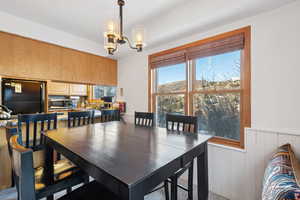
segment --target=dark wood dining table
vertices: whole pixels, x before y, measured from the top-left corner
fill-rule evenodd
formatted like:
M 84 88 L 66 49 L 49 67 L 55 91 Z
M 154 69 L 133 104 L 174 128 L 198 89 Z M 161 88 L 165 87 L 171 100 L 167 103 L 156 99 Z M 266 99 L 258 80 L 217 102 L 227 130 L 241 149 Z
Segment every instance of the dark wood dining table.
M 192 160 L 197 158 L 197 168 L 198 200 L 208 200 L 208 181 L 207 142 L 211 136 L 192 133 L 188 133 L 175 131 L 169 131 L 164 128 L 151 128 L 136 126 L 134 124 L 121 122 L 108 122 L 106 123 L 100 123 L 74 128 L 61 128 L 54 130 L 44 132 L 46 144 L 46 156 L 45 169 L 47 184 L 53 183 L 53 166 L 46 163 L 53 163 L 53 151 L 54 149 L 63 155 L 96 180 L 106 185 L 106 187 L 119 196 L 121 200 L 142 200 L 146 194 Z

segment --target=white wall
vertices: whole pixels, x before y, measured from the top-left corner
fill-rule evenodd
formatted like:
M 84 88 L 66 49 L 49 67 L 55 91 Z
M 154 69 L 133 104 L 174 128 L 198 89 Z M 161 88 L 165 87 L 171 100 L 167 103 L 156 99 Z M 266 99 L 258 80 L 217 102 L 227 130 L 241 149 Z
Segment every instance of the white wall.
M 103 45 L 83 38 L 78 37 L 69 33 L 64 32 L 56 29 L 50 28 L 50 27 L 27 20 L 2 12 L 0 12 L 0 31 L 11 33 L 38 40 L 70 48 L 80 50 L 86 52 L 91 53 L 102 56 L 106 56 L 108 54 L 103 50 Z M 101 37 L 103 36 L 98 36 Z
M 119 60 L 119 87 L 124 88 L 124 98 L 128 106 L 128 114 L 132 115 L 135 110 L 143 111 L 147 111 L 147 85 L 148 77 L 147 71 L 149 54 L 181 45 L 235 29 L 250 25 L 252 26 L 252 44 L 251 95 L 252 127 L 261 130 L 273 130 L 276 132 L 286 132 L 300 135 L 300 96 L 299 92 L 300 78 L 299 79 L 300 69 L 299 55 L 300 49 L 300 28 L 299 24 L 300 14 L 300 0 L 296 2 L 272 11 L 225 25 L 206 32 L 200 32 L 196 34 L 191 34 L 180 40 L 177 40 L 154 49 L 147 50 L 140 54 L 132 54 Z M 215 192 L 231 199 L 259 199 L 260 191 L 261 175 L 266 163 L 265 160 L 269 157 L 270 148 L 267 153 L 262 149 L 271 147 L 273 149 L 277 145 L 269 146 L 266 144 L 274 142 L 274 136 L 266 137 L 262 142 L 259 133 L 255 142 L 260 143 L 259 147 L 254 145 L 247 145 L 245 151 L 239 151 L 213 145 L 209 146 L 210 168 L 210 189 Z M 255 165 L 248 164 L 251 156 L 255 157 Z M 286 136 L 288 142 L 293 142 L 292 138 Z M 249 182 L 247 178 L 256 179 Z M 259 153 L 264 158 L 260 160 Z M 286 138 L 283 134 L 282 139 Z

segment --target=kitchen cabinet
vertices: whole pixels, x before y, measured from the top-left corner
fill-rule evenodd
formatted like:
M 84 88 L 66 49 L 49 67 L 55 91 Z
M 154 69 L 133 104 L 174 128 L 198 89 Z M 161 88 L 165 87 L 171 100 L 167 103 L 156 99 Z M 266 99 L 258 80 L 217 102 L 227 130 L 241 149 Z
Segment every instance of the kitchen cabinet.
M 66 95 L 66 96 L 70 94 L 70 85 L 67 83 L 52 82 L 48 82 L 47 85 L 48 95 Z
M 71 84 L 67 83 L 55 82 L 49 81 L 47 85 L 48 93 L 48 95 L 55 95 L 74 96 L 87 96 L 87 85 L 81 84 Z
M 14 39 L 12 35 L 6 34 L 0 32 L 0 70 L 3 75 L 8 75 L 14 73 L 13 61 L 13 57 L 11 56 L 13 53 L 13 39 Z
M 75 96 L 87 96 L 87 85 L 79 84 L 71 84 L 69 85 L 70 87 L 70 95 Z
M 117 62 L 116 60 L 87 53 L 76 50 L 63 47 L 56 45 L 3 32 L 0 31 L 0 76 L 38 80 L 48 80 L 60 82 L 69 82 L 81 84 L 109 85 L 113 86 L 117 86 Z

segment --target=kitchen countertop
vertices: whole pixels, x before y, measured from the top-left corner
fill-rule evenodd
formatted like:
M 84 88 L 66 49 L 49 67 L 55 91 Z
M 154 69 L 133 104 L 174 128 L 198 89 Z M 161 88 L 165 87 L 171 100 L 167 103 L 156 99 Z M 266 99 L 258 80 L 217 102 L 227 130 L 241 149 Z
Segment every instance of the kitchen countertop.
M 18 119 L 17 121 L 17 115 L 13 115 L 15 116 L 12 116 L 12 119 L 6 120 L 0 120 L 0 128 L 4 128 L 8 126 L 13 127 L 13 126 L 17 126 Z M 68 119 L 68 115 L 64 113 L 65 114 L 58 114 L 57 119 L 60 120 L 66 120 Z M 101 115 L 101 111 L 99 110 L 95 110 L 95 118 L 100 117 Z

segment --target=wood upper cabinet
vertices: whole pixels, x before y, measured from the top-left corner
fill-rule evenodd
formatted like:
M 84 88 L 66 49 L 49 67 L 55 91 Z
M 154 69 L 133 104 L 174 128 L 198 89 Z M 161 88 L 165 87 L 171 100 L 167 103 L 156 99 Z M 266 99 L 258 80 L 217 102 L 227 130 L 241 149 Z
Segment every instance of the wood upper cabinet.
M 14 69 L 13 56 L 13 41 L 14 37 L 11 35 L 0 32 L 0 68 L 1 74 L 6 75 L 8 75 L 14 73 Z
M 89 59 L 89 63 L 92 75 L 91 78 L 92 82 L 91 83 L 99 85 L 109 85 L 113 86 L 117 85 L 117 62 L 118 61 L 105 59 L 97 56 L 91 56 Z
M 85 96 L 89 95 L 86 93 L 88 92 L 87 89 L 87 85 L 79 84 L 70 84 L 70 95 L 79 96 Z
M 69 81 L 76 82 L 78 81 L 87 83 L 90 78 L 89 79 L 90 74 L 88 71 L 89 66 L 88 65 L 88 57 L 89 55 L 85 53 L 70 49 L 63 49 L 62 52 L 62 64 L 61 62 L 62 70 L 62 76 L 65 81 Z
M 76 96 L 87 96 L 87 85 L 81 84 L 71 84 L 67 83 L 55 82 L 49 81 L 47 85 L 48 93 L 48 95 L 62 95 L 67 96 L 71 95 Z
M 48 95 L 66 95 L 66 96 L 70 94 L 70 87 L 68 83 L 51 82 L 48 82 L 47 85 Z
M 10 34 L 8 33 L 0 32 L 0 75 L 11 77 L 33 79 L 67 82 L 103 85 L 117 85 L 117 61 L 111 59 L 71 49 L 66 48 L 51 44 Z
M 14 65 L 17 70 L 16 73 L 17 76 L 23 76 L 29 78 L 38 78 L 44 75 L 49 69 L 49 52 L 47 44 L 34 41 L 19 37 L 15 37 L 13 42 L 14 46 Z

